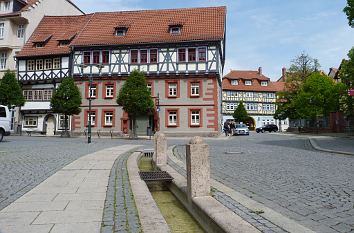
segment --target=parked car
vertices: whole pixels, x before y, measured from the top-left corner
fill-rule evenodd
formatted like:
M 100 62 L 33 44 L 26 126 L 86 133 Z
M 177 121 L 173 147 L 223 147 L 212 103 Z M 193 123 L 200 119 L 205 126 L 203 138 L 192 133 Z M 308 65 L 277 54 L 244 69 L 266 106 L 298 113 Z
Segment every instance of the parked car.
M 10 113 L 8 107 L 0 105 L 0 142 L 2 141 L 4 136 L 6 136 L 10 135 L 10 130 L 11 118 Z
M 263 134 L 265 131 L 272 132 L 277 132 L 278 130 L 278 129 L 277 125 L 273 124 L 268 124 L 270 125 L 265 125 L 262 127 L 256 128 L 256 132 L 258 133 L 262 132 Z
M 249 129 L 247 125 L 243 124 L 236 124 L 235 127 L 233 136 L 234 135 L 249 135 Z

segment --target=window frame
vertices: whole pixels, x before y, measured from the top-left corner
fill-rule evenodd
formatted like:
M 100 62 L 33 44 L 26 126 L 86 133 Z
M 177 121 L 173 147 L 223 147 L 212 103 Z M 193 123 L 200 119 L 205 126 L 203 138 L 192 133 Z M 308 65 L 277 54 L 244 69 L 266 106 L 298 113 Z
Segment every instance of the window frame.
M 188 110 L 189 115 L 188 113 L 189 121 L 188 119 L 189 125 L 189 127 L 202 127 L 203 123 L 202 125 L 202 109 L 200 108 L 193 108 L 191 109 Z M 197 120 L 198 117 L 198 122 L 192 122 L 196 120 Z M 198 116 L 197 118 L 192 118 L 195 117 Z
M 4 39 L 5 33 L 5 23 L 4 22 L 0 22 L 0 39 Z
M 187 62 L 196 62 L 197 60 L 197 48 L 192 47 L 187 49 L 188 53 L 187 58 L 188 58 Z M 193 51 L 195 52 L 190 52 Z
M 165 124 L 166 128 L 175 128 L 179 127 L 179 119 L 180 121 L 179 113 L 179 109 L 166 109 L 165 112 Z M 176 113 L 172 115 L 175 115 L 175 122 L 170 121 L 171 119 L 171 117 L 169 117 L 173 114 L 171 113 Z
M 207 48 L 205 47 L 199 47 L 198 50 L 198 54 L 197 52 L 198 56 L 198 62 L 206 62 L 207 60 Z M 204 54 L 202 57 L 201 54 Z
M 186 48 L 178 48 L 177 52 L 178 54 L 178 62 L 183 63 L 187 62 L 186 58 L 187 60 L 187 57 Z
M 7 59 L 7 52 L 0 52 L 0 70 L 4 70 L 6 69 Z
M 26 128 L 34 128 L 38 127 L 38 117 L 34 116 L 24 116 L 23 125 Z M 27 124 L 30 122 L 35 122 L 35 124 Z M 29 120 L 27 119 L 31 119 L 31 121 Z
M 252 84 L 252 80 L 245 80 L 245 85 L 247 86 L 251 86 Z
M 19 24 L 17 29 L 16 36 L 17 34 L 17 38 L 21 39 L 24 38 L 25 34 L 25 25 L 23 24 Z
M 231 84 L 232 86 L 236 86 L 239 85 L 239 84 L 238 80 L 231 80 Z
M 61 58 L 53 58 L 52 70 L 53 69 L 61 69 Z
M 137 49 L 134 49 L 130 50 L 130 64 L 140 64 L 138 63 L 139 61 L 139 50 Z
M 158 49 L 149 49 L 149 63 L 152 64 L 157 64 L 158 62 Z M 151 60 L 154 58 L 152 58 L 152 54 L 153 54 L 155 55 L 155 52 L 153 53 L 151 52 L 153 51 L 156 51 L 156 59 L 155 61 Z

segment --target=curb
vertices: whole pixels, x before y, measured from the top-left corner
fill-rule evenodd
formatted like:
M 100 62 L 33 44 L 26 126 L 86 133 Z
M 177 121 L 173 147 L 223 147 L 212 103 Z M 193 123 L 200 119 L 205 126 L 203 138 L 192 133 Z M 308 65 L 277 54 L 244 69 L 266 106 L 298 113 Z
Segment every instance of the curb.
M 308 138 L 311 145 L 314 149 L 320 151 L 324 152 L 333 153 L 348 155 L 353 155 L 354 157 L 354 153 L 350 152 L 342 151 L 337 151 L 323 148 L 318 145 L 314 138 L 310 137 Z

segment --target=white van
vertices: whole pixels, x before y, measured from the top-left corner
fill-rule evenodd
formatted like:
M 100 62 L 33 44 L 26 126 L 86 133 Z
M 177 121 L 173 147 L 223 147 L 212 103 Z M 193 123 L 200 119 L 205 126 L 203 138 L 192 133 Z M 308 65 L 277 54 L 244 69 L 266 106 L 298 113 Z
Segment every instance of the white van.
M 1 105 L 0 106 L 0 142 L 2 141 L 4 136 L 6 136 L 10 135 L 10 131 L 11 117 L 8 107 Z

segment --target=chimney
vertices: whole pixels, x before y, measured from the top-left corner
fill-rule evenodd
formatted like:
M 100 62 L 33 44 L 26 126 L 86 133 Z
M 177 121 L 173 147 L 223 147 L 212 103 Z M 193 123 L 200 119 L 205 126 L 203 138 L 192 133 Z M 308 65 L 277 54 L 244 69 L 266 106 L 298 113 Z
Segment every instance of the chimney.
M 282 69 L 282 77 L 285 77 L 286 75 L 286 68 L 284 66 Z
M 258 70 L 259 75 L 262 75 L 262 67 L 259 67 Z

